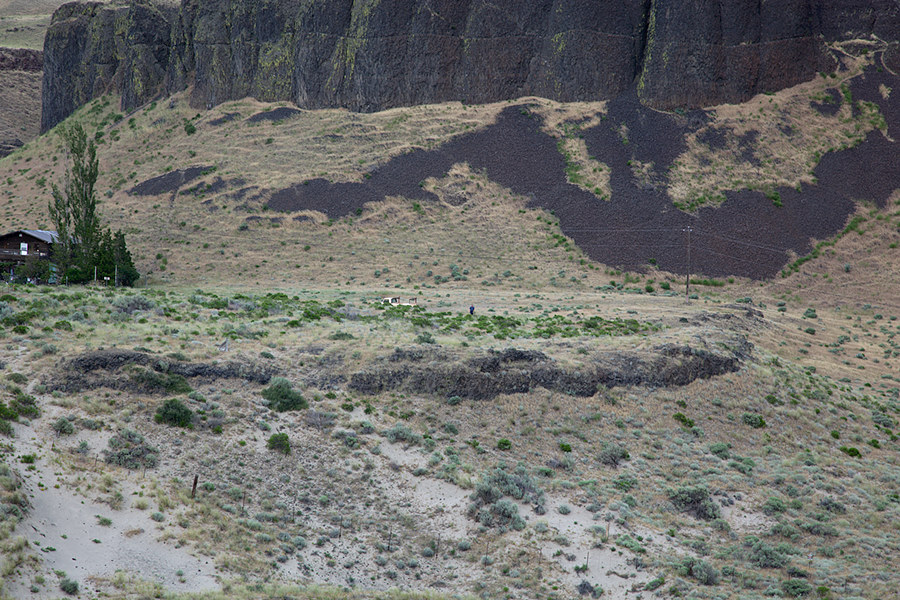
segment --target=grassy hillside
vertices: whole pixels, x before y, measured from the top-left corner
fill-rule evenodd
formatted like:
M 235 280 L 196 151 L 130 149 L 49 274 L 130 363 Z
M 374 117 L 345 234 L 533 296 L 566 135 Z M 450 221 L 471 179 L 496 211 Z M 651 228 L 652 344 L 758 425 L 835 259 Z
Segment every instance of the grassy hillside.
M 87 590 L 105 590 L 114 596 L 144 584 L 108 572 L 84 549 L 91 543 L 135 553 L 128 540 L 147 546 L 161 566 L 157 582 L 174 591 L 201 590 L 216 578 L 312 582 L 372 589 L 424 589 L 441 580 L 449 591 L 514 597 L 573 596 L 582 580 L 614 597 L 664 581 L 666 594 L 700 597 L 762 597 L 766 590 L 828 589 L 823 597 L 885 597 L 895 585 L 897 457 L 896 310 L 733 304 L 712 295 L 688 305 L 678 298 L 607 292 L 603 294 L 498 292 L 479 300 L 474 318 L 464 310 L 472 294 L 462 290 L 427 298 L 420 309 L 383 309 L 378 294 L 297 288 L 294 295 L 20 288 L 4 294 L 5 404 L 21 414 L 3 454 L 30 491 L 23 518 L 38 527 L 8 532 L 6 574 L 20 574 L 7 593 L 15 597 L 28 586 L 52 595 L 59 569 Z M 56 496 L 85 500 L 86 522 L 53 519 Z M 274 434 L 284 434 L 290 452 L 279 453 Z
M 610 122 L 607 104 L 561 105 L 533 98 L 487 106 L 429 105 L 366 115 L 239 101 L 198 113 L 179 95 L 122 115 L 108 96 L 74 114 L 100 145 L 102 214 L 111 227 L 125 231 L 143 277 L 140 288 L 9 286 L 0 292 L 0 401 L 3 579 L 7 597 L 55 597 L 76 582 L 83 597 L 408 597 L 569 598 L 577 596 L 731 598 L 795 597 L 888 598 L 897 587 L 898 457 L 900 305 L 897 301 L 900 195 L 878 205 L 861 199 L 842 232 L 814 243 L 810 255 L 789 257 L 781 274 L 764 281 L 693 274 L 690 302 L 684 302 L 684 278 L 647 263 L 637 272 L 598 263 L 563 233 L 558 216 L 464 161 L 411 186 L 435 196 L 429 202 L 401 195 L 361 202 L 337 217 L 320 210 L 273 210 L 272 195 L 292 187 L 330 194 L 383 177 L 392 159 L 413 158 L 487 130 L 510 108 L 554 138 L 566 179 L 601 203 L 616 203 L 614 173 L 579 132 Z M 811 110 L 839 82 L 828 77 L 737 107 L 718 107 L 690 134 L 665 183 L 673 201 L 714 196 L 723 189 L 806 185 L 820 153 L 887 134 L 873 109 Z M 46 228 L 50 183 L 61 182 L 67 158 L 55 130 L 0 161 L 0 194 L 5 228 Z M 661 186 L 654 165 L 629 163 L 634 185 Z M 756 242 L 732 238 L 717 251 L 745 255 Z M 418 307 L 384 307 L 383 296 L 417 297 Z M 617 129 L 615 145 L 628 148 L 643 132 Z M 776 112 L 791 123 L 791 134 L 767 124 Z M 600 231 L 596 244 L 624 244 L 614 233 Z M 760 160 L 755 174 L 741 155 L 746 151 Z
M 39 50 L 43 49 L 43 41 L 53 13 L 58 7 L 65 3 L 65 0 L 1 0 L 0 5 L 0 47 L 17 48 L 25 48 Z

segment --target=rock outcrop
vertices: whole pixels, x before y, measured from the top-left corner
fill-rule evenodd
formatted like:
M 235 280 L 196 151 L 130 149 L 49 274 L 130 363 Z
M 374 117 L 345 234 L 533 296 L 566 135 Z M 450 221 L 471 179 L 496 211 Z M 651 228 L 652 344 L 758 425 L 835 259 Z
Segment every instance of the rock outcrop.
M 251 95 L 265 101 L 288 100 L 307 108 L 342 106 L 361 111 L 451 100 L 479 103 L 535 94 L 562 101 L 608 99 L 637 83 L 642 101 L 663 108 L 743 100 L 756 93 L 790 86 L 833 66 L 825 45 L 828 41 L 874 35 L 893 41 L 900 35 L 900 9 L 894 0 L 686 0 L 627 0 L 600 4 L 593 0 L 290 0 L 183 0 L 178 10 L 146 0 L 134 0 L 127 4 L 72 3 L 62 6 L 54 16 L 45 45 L 43 130 L 49 129 L 90 98 L 112 90 L 121 93 L 125 111 L 161 94 L 191 88 L 191 102 L 200 108 Z
M 0 71 L 12 71 L 39 72 L 42 70 L 43 58 L 43 52 L 38 50 L 0 47 Z
M 135 107 L 166 91 L 166 73 L 170 58 L 171 24 L 177 13 L 173 9 L 138 0 L 126 5 L 91 2 L 65 4 L 55 12 L 45 39 L 41 129 L 45 131 L 61 121 L 83 104 L 106 93 L 121 93 L 123 109 Z

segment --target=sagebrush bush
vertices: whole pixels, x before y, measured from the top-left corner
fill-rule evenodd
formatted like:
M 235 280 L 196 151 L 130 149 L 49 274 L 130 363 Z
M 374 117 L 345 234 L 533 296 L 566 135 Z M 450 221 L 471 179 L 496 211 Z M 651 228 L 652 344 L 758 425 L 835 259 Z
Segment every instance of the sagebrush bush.
M 64 577 L 60 582 L 59 586 L 62 591 L 67 594 L 72 595 L 76 595 L 79 589 L 79 585 L 77 581 L 69 579 L 68 577 Z
M 291 383 L 286 378 L 280 377 L 275 377 L 270 381 L 270 385 L 266 388 L 262 390 L 261 394 L 269 403 L 270 408 L 279 412 L 283 412 L 293 410 L 300 410 L 308 408 L 308 403 L 299 391 L 294 390 Z
M 158 450 L 146 444 L 142 435 L 132 430 L 124 428 L 110 438 L 108 444 L 110 449 L 102 451 L 107 463 L 125 467 L 130 469 L 147 468 L 154 468 L 158 462 Z
M 703 585 L 716 585 L 719 580 L 720 574 L 714 567 L 702 560 L 691 557 L 682 558 L 677 570 L 683 575 L 692 577 Z
M 623 447 L 613 443 L 609 443 L 604 445 L 598 456 L 599 461 L 603 464 L 610 466 L 616 467 L 624 460 L 628 460 L 630 456 L 627 450 Z
M 668 496 L 678 510 L 689 513 L 702 520 L 713 520 L 720 517 L 720 511 L 719 507 L 710 497 L 708 489 L 704 486 L 684 486 L 673 490 L 669 490 Z
M 73 434 L 75 430 L 74 426 L 70 420 L 65 417 L 59 417 L 50 427 L 59 435 L 68 435 Z
M 187 427 L 191 425 L 193 418 L 193 411 L 177 399 L 173 398 L 164 402 L 164 404 L 157 409 L 154 419 L 157 423 L 162 423 L 179 427 Z
M 113 307 L 120 313 L 132 314 L 138 311 L 147 311 L 152 310 L 155 306 L 154 302 L 141 295 L 130 295 L 128 296 L 121 296 L 115 299 L 112 303 Z
M 754 413 L 743 413 L 742 418 L 743 423 L 750 426 L 754 428 L 762 428 L 766 427 L 766 422 L 762 416 Z
M 747 560 L 759 568 L 782 568 L 787 564 L 788 560 L 787 556 L 779 549 L 757 539 L 749 539 L 744 543 L 749 545 Z
M 305 420 L 308 425 L 320 430 L 329 428 L 335 425 L 336 415 L 333 413 L 314 410 L 309 410 L 306 414 Z
M 285 455 L 289 454 L 291 450 L 290 441 L 286 433 L 278 433 L 271 435 L 267 442 L 267 447 L 272 450 L 279 452 Z
M 416 445 L 420 444 L 422 440 L 422 436 L 403 424 L 396 424 L 383 433 L 390 443 L 395 443 L 399 441 L 412 445 Z

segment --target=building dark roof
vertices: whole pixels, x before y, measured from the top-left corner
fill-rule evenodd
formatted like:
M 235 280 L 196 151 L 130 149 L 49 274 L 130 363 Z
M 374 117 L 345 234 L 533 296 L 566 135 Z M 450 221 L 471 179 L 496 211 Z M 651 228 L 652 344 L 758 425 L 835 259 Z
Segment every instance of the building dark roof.
M 59 235 L 54 231 L 38 230 L 20 230 L 20 231 L 45 242 L 49 244 L 57 243 Z M 16 231 L 11 233 L 17 233 Z

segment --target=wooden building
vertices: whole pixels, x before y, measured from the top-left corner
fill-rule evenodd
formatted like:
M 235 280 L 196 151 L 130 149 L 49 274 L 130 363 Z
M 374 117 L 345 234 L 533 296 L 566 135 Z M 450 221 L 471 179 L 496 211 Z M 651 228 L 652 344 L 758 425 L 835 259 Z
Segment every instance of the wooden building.
M 0 262 L 7 263 L 22 263 L 32 260 L 49 260 L 52 246 L 58 238 L 56 231 L 32 230 L 18 230 L 0 236 Z

